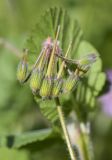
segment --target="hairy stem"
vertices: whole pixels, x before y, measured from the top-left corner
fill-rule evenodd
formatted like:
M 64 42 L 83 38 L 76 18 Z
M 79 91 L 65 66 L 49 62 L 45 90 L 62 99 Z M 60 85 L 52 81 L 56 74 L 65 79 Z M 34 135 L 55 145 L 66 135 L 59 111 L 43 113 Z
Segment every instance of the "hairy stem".
M 63 134 L 64 132 L 65 139 L 68 149 L 71 159 L 72 160 L 76 160 L 76 158 L 73 150 L 72 145 L 70 141 L 69 135 L 67 129 L 65 122 L 64 116 L 61 105 L 60 104 L 59 100 L 57 97 L 56 100 L 57 108 L 58 112 L 60 121 L 62 129 L 63 129 Z
M 83 154 L 83 159 L 86 160 L 93 160 L 94 158 L 94 156 L 92 144 L 90 137 L 90 130 L 89 126 L 87 127 L 85 123 L 83 117 L 82 119 L 82 115 L 78 106 L 77 105 L 76 101 L 75 104 L 75 110 L 74 110 L 77 116 L 77 121 L 80 134 L 81 146 Z M 73 98 L 71 99 L 74 99 L 74 95 Z M 86 121 L 87 123 L 87 118 Z M 73 102 L 74 104 L 74 101 Z
M 82 127 L 79 123 L 80 129 L 80 135 L 82 143 L 83 150 L 84 154 L 85 160 L 93 160 L 93 156 L 94 158 L 93 153 L 92 144 L 90 140 L 90 135 L 87 130 L 87 128 L 83 129 L 85 125 L 86 124 L 81 124 L 84 126 Z
M 93 160 L 93 156 L 94 158 L 93 153 L 92 147 L 91 148 L 90 145 L 92 146 L 92 144 L 90 141 L 90 133 L 87 132 L 91 132 L 86 130 L 88 130 L 86 126 L 85 127 L 85 122 L 84 124 L 82 117 L 81 119 L 81 114 L 79 109 L 77 105 L 76 104 L 75 111 L 77 116 L 78 126 L 80 131 L 80 135 L 82 147 L 83 152 L 84 160 Z M 91 151 L 89 150 L 89 146 L 91 149 Z M 84 125 L 81 125 L 82 124 Z

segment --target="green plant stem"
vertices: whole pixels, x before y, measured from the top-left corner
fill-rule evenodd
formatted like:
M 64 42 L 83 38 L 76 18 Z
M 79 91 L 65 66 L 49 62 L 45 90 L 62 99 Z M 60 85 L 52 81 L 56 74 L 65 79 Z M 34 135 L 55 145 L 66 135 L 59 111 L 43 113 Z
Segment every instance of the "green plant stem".
M 83 155 L 84 160 L 93 160 L 94 154 L 93 155 L 93 150 L 91 150 L 91 153 L 88 149 L 89 147 L 87 146 L 92 145 L 92 142 L 90 140 L 90 134 L 88 133 L 84 133 L 84 132 L 81 126 L 79 125 L 83 122 L 85 126 L 84 119 L 83 121 L 82 116 L 78 106 L 77 107 L 77 103 L 75 101 L 76 106 L 74 108 L 76 109 L 74 110 L 77 116 L 78 127 L 79 127 L 80 132 L 80 136 L 82 145 Z M 88 141 L 87 143 L 87 139 L 88 137 Z M 74 98 L 75 97 L 71 98 L 74 99 Z
M 72 160 L 76 160 L 76 158 L 73 150 L 72 145 L 70 141 L 70 139 L 66 126 L 64 116 L 61 105 L 60 104 L 59 100 L 60 99 L 56 98 L 57 110 L 58 112 L 61 125 L 61 127 L 62 127 L 65 138 L 65 139 L 68 149 L 71 159 Z
M 90 147 L 86 146 L 90 144 L 87 144 L 90 142 L 87 143 L 87 137 L 89 142 L 89 138 L 91 137 L 89 137 L 90 135 L 86 133 L 84 133 L 80 125 L 81 124 L 83 120 L 82 120 L 80 112 L 78 106 L 76 106 L 75 110 L 77 117 L 78 124 L 80 132 L 80 136 L 82 145 L 83 152 L 84 160 L 90 160 L 94 159 L 90 157 L 93 157 L 93 153 L 91 154 L 88 149 Z M 85 123 L 84 124 L 85 126 Z
M 83 150 L 84 154 L 85 160 L 93 160 L 93 157 L 92 148 L 91 146 L 91 151 L 89 151 L 90 145 L 91 145 L 90 141 L 90 137 L 89 133 L 84 133 L 81 127 L 80 128 L 80 135 L 82 143 Z M 80 124 L 79 123 L 79 125 L 80 125 Z

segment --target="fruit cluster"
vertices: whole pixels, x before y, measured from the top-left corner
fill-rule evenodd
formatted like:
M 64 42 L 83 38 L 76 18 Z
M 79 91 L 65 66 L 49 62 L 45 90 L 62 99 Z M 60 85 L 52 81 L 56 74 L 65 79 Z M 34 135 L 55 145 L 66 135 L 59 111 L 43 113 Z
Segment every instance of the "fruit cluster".
M 33 93 L 33 94 L 38 95 L 43 98 L 53 98 L 57 97 L 61 94 L 68 92 L 69 92 L 75 88 L 81 77 L 83 77 L 88 70 L 90 69 L 91 65 L 91 64 L 95 62 L 97 57 L 94 53 L 88 55 L 78 60 L 72 60 L 67 58 L 67 56 L 71 49 L 72 43 L 71 41 L 70 43 L 67 50 L 65 54 L 63 54 L 63 52 L 61 48 L 60 47 L 58 39 L 60 27 L 59 26 L 56 34 L 56 38 L 54 40 L 50 37 L 47 38 L 44 42 L 42 46 L 42 49 L 30 73 L 28 73 L 28 67 L 27 56 L 28 51 L 26 48 L 24 51 L 23 56 L 18 66 L 17 74 L 17 78 L 21 83 L 25 83 L 29 78 L 30 80 L 30 86 Z M 75 65 L 74 70 L 71 70 L 68 64 L 73 64 Z M 65 77 L 64 75 L 65 70 L 67 73 Z

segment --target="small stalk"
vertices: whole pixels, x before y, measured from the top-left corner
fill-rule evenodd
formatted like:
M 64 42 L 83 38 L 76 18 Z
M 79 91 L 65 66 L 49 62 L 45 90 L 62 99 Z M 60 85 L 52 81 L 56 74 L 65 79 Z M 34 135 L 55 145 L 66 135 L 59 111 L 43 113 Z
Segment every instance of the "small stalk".
M 65 61 L 63 61 L 60 67 L 60 69 L 58 73 L 57 78 L 58 80 L 60 78 L 63 71 L 63 69 L 65 65 Z M 68 47 L 67 51 L 65 55 L 65 58 L 67 58 L 68 54 L 69 53 L 71 48 L 72 43 L 71 41 Z
M 76 108 L 75 112 L 77 116 L 77 120 L 79 129 L 81 142 L 81 146 L 83 154 L 83 156 L 84 160 L 93 160 L 94 158 L 93 159 L 94 156 L 92 146 L 92 142 L 90 140 L 90 133 L 86 133 L 91 131 L 87 131 L 85 127 L 85 130 L 83 125 L 83 128 L 81 124 L 82 122 L 80 111 L 78 107 L 79 106 L 74 107 Z M 91 151 L 88 150 L 89 147 L 87 146 L 91 145 Z M 84 123 L 83 124 L 84 126 Z
M 35 67 L 36 69 L 37 64 L 38 66 L 39 61 L 43 55 L 43 52 L 45 52 L 45 48 L 44 50 L 43 48 L 39 55 L 34 65 L 32 71 Z
M 49 77 L 52 76 L 52 69 L 54 65 L 54 60 L 56 47 L 57 42 L 60 30 L 60 26 L 58 26 L 58 28 L 55 39 L 54 44 L 54 45 L 51 55 L 48 67 L 46 75 Z
M 46 60 L 46 57 L 45 57 L 47 49 L 46 48 L 43 52 L 43 54 L 38 65 L 38 69 L 41 70 L 45 69 L 44 68 L 44 64 Z
M 67 129 L 65 122 L 64 116 L 61 105 L 60 106 L 59 98 L 54 99 L 56 100 L 57 108 L 58 113 L 61 125 L 61 127 L 62 127 L 65 138 L 65 139 L 67 146 L 70 156 L 71 160 L 76 160 L 76 155 L 75 157 L 74 151 L 72 147 L 72 144 L 71 144 L 69 135 Z
M 94 155 L 93 157 L 93 155 L 92 146 L 91 147 L 92 144 L 91 140 L 90 142 L 90 137 L 89 133 L 87 133 L 86 129 L 87 128 L 83 129 L 85 126 L 82 128 L 81 125 L 82 124 L 79 124 L 80 134 L 80 136 L 82 144 L 83 152 L 85 159 L 86 160 L 93 160 Z M 91 152 L 89 149 L 89 148 L 91 146 L 90 150 L 91 148 Z M 83 131 L 84 130 L 86 131 Z
M 63 74 L 62 75 L 65 63 L 65 61 L 63 61 L 56 76 L 56 79 L 54 79 L 54 82 L 52 90 L 52 96 L 54 97 L 58 97 L 62 88 L 63 84 L 62 76 Z M 67 56 L 70 51 L 71 47 L 71 42 L 68 47 L 67 51 L 65 55 L 66 58 Z

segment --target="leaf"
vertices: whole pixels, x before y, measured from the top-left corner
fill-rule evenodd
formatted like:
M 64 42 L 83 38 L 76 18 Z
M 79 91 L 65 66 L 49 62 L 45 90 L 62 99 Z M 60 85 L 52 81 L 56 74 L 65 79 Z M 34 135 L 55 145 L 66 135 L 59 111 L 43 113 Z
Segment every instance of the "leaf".
M 26 145 L 27 144 L 39 141 L 43 141 L 43 140 L 48 138 L 52 136 L 52 132 L 53 133 L 51 129 L 41 129 L 43 130 L 39 130 L 30 132 L 24 133 L 17 135 L 16 135 L 0 136 L 0 147 L 7 146 L 10 148 L 10 147 L 13 148 L 11 147 L 15 148 L 19 148 Z
M 80 84 L 78 85 L 77 90 L 75 93 L 76 100 L 79 106 L 83 105 L 84 107 L 85 105 L 87 110 L 87 107 L 93 107 L 95 106 L 96 96 L 98 96 L 98 94 L 101 90 L 104 84 L 105 80 L 105 74 L 101 71 L 102 69 L 102 62 L 100 58 L 101 57 L 99 57 L 96 62 L 92 65 L 90 70 L 88 74 L 85 78 L 86 79 L 82 80 Z M 82 57 L 88 54 L 93 53 L 97 53 L 95 54 L 99 55 L 98 51 L 88 42 L 86 41 L 82 41 L 80 44 L 78 49 L 76 53 L 76 58 Z
M 35 97 L 36 102 L 39 103 L 39 108 L 40 106 L 41 111 L 46 118 L 51 122 L 53 123 L 58 120 L 58 114 L 56 106 L 54 102 L 54 100 L 46 100 L 44 101 L 40 100 L 39 101 L 37 97 Z

